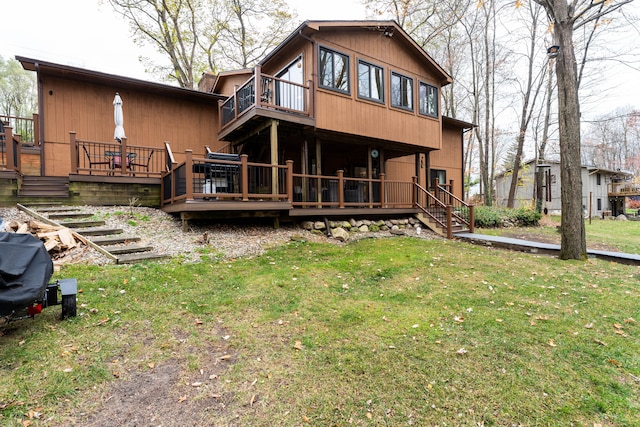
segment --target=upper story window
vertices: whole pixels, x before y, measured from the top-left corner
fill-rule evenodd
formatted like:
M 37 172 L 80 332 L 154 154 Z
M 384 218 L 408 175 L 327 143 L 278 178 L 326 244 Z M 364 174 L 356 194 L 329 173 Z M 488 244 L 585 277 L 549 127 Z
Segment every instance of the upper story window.
M 438 117 L 439 114 L 438 109 L 438 89 L 431 85 L 421 82 L 419 84 L 419 113 L 423 115 L 434 117 Z
M 320 46 L 319 53 L 319 85 L 322 87 L 346 93 L 350 93 L 349 82 L 349 57 L 346 55 Z
M 597 183 L 596 183 L 599 187 L 601 184 L 601 174 L 599 173 L 596 174 L 596 179 Z
M 372 100 L 380 102 L 384 102 L 384 77 L 383 68 L 363 61 L 358 61 L 358 96 L 361 98 Z
M 391 73 L 391 106 L 401 108 L 413 111 L 413 87 L 414 83 L 412 78 L 393 72 Z

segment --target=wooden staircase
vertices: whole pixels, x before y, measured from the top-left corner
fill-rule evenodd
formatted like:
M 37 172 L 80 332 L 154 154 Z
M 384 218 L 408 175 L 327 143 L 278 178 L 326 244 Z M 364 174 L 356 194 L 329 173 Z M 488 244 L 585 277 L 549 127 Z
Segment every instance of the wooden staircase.
M 51 224 L 69 228 L 91 246 L 118 264 L 127 264 L 151 260 L 165 259 L 168 256 L 154 252 L 152 246 L 140 244 L 140 237 L 124 234 L 124 230 L 105 226 L 105 221 L 87 219 L 93 217 L 94 213 L 82 212 L 77 208 L 69 207 L 39 207 L 37 211 L 18 205 L 19 209 L 40 220 Z
M 452 238 L 455 233 L 467 232 L 474 233 L 474 223 L 473 206 L 468 204 L 449 192 L 446 188 L 439 186 L 436 181 L 435 190 L 435 194 L 433 194 L 417 184 L 415 185 L 417 193 L 417 198 L 416 206 L 422 211 L 415 215 L 418 220 L 427 227 L 436 233 L 447 238 Z
M 31 204 L 35 203 L 50 202 L 57 200 L 69 198 L 69 181 L 68 177 L 32 176 L 24 176 L 18 192 L 18 196 L 21 200 Z

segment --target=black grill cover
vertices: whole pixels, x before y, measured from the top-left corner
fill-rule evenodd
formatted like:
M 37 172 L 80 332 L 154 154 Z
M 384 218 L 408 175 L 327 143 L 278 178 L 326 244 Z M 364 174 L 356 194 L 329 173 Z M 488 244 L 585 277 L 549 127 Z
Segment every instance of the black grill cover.
M 17 310 L 23 309 L 38 301 L 43 301 L 45 290 L 53 273 L 53 264 L 49 255 L 41 241 L 30 234 L 23 234 L 0 232 L 0 316 L 6 316 Z

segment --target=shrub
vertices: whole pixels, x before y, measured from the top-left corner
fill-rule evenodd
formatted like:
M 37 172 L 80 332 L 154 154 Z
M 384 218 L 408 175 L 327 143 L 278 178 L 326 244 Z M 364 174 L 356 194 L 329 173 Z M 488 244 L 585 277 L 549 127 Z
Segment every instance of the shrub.
M 476 227 L 487 228 L 499 227 L 502 223 L 501 219 L 501 215 L 498 208 L 494 207 L 482 206 L 476 206 L 474 209 L 474 224 Z
M 474 223 L 476 227 L 485 228 L 493 228 L 500 227 L 507 223 L 519 226 L 532 226 L 537 225 L 541 217 L 541 214 L 530 209 L 525 208 L 511 209 L 495 207 L 481 206 L 474 207 Z

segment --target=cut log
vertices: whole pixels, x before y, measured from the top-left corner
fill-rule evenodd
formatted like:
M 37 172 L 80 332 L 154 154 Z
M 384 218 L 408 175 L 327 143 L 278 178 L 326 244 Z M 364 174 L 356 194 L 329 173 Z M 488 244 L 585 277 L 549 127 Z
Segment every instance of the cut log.
M 67 247 L 69 249 L 74 248 L 77 244 L 75 239 L 72 233 L 69 229 L 63 228 L 65 229 L 61 229 L 57 232 L 59 238 L 63 245 Z

